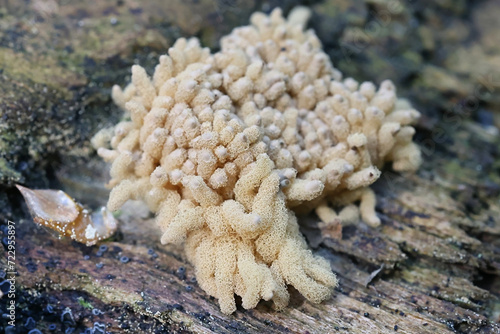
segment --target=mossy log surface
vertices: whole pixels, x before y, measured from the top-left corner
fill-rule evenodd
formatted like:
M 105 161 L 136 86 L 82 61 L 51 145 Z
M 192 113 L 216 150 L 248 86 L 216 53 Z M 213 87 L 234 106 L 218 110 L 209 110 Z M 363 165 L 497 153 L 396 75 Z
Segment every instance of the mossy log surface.
M 401 50 L 392 50 L 417 67 L 388 69 L 392 55 L 382 46 L 389 40 L 397 39 L 398 24 L 410 20 L 419 8 L 405 8 L 381 32 L 365 44 L 363 52 L 350 53 L 350 63 L 360 61 L 361 66 L 350 68 L 345 58 L 335 56 L 338 49 L 328 38 L 350 39 L 347 30 L 365 26 L 373 11 L 381 13 L 387 1 L 326 1 L 312 6 L 316 20 L 313 24 L 333 60 L 346 73 L 360 79 L 376 70 L 360 73 L 374 59 L 382 55 L 378 80 L 389 74 L 425 115 L 417 126 L 417 141 L 423 149 L 425 163 L 415 175 L 400 175 L 387 170 L 373 187 L 377 195 L 377 211 L 383 222 L 377 229 L 363 223 L 321 230 L 314 215 L 300 218 L 305 236 L 316 252 L 329 260 L 341 283 L 331 299 L 318 305 L 309 303 L 292 288 L 290 305 L 282 312 L 274 312 L 270 303 L 262 302 L 252 311 L 240 308 L 230 317 L 221 313 L 216 300 L 208 296 L 196 283 L 193 267 L 186 261 L 181 247 L 162 246 L 152 215 L 139 202 L 129 202 L 119 214 L 120 230 L 113 238 L 92 247 L 57 238 L 32 222 L 19 194 L 10 186 L 17 181 L 29 186 L 59 188 L 91 207 L 106 204 L 108 169 L 88 146 L 88 139 L 99 125 L 116 121 L 119 113 L 109 101 L 109 86 L 114 83 L 124 84 L 131 64 L 137 61 L 152 70 L 158 56 L 179 36 L 197 35 L 211 48 L 219 36 L 234 27 L 246 23 L 252 10 L 262 8 L 261 2 L 243 6 L 237 1 L 200 1 L 195 4 L 173 1 L 168 7 L 152 1 L 145 5 L 130 1 L 99 1 L 96 6 L 35 0 L 27 8 L 2 0 L 0 23 L 1 112 L 0 135 L 0 198 L 2 223 L 12 220 L 16 227 L 16 275 L 17 331 L 24 334 L 34 326 L 45 334 L 53 324 L 57 334 L 73 327 L 78 334 L 91 327 L 96 334 L 103 323 L 107 332 L 124 333 L 500 333 L 500 138 L 484 111 L 500 115 L 496 77 L 482 88 L 497 94 L 474 96 L 475 79 L 459 79 L 470 69 L 463 67 L 455 71 L 450 61 L 437 62 L 430 52 L 452 32 L 452 28 L 437 31 L 433 39 L 426 34 L 439 15 L 449 15 L 456 28 L 486 21 L 489 12 L 500 11 L 489 1 L 481 1 L 474 9 L 468 1 L 440 1 L 419 18 L 429 24 L 413 27 L 406 37 L 422 37 L 417 41 L 402 41 Z M 457 109 L 443 112 L 469 95 L 477 99 L 482 107 L 467 115 Z M 493 49 L 499 47 L 484 36 L 484 43 L 490 47 L 482 70 L 494 67 Z M 39 35 L 29 26 L 30 18 L 38 23 Z M 325 18 L 344 18 L 338 26 Z M 7 253 L 2 252 L 1 267 L 6 267 Z M 0 306 L 1 313 L 5 313 L 5 296 Z M 214 22 L 225 22 L 216 29 L 211 28 Z M 462 54 L 473 51 L 470 43 Z

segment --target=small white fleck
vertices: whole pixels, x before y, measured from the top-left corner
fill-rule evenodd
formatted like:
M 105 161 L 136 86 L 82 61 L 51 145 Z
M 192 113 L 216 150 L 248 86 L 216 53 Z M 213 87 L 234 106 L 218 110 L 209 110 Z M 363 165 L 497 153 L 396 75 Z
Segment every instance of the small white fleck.
M 89 225 L 86 227 L 85 234 L 86 239 L 90 239 L 88 240 L 95 238 L 96 234 L 96 229 L 91 225 Z

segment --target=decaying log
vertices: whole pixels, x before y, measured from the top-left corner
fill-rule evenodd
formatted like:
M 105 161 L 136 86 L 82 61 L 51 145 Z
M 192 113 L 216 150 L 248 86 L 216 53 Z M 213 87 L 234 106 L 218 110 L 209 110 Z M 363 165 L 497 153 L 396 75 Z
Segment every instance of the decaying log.
M 320 229 L 316 215 L 301 217 L 303 232 L 317 253 L 328 259 L 341 282 L 332 299 L 318 305 L 307 302 L 297 291 L 293 291 L 290 305 L 282 312 L 274 312 L 270 304 L 262 302 L 253 310 L 238 309 L 232 316 L 222 315 L 215 299 L 208 296 L 196 283 L 193 267 L 187 263 L 181 247 L 161 246 L 153 218 L 141 203 L 129 202 L 118 215 L 120 222 L 119 232 L 111 239 L 92 247 L 58 239 L 32 221 L 20 196 L 11 186 L 13 182 L 24 182 L 34 187 L 59 187 L 83 203 L 96 207 L 107 202 L 107 167 L 97 159 L 86 141 L 102 116 L 117 117 L 118 110 L 101 112 L 109 106 L 109 85 L 123 79 L 136 56 L 153 64 L 160 51 L 166 49 L 177 36 L 199 34 L 205 44 L 213 43 L 221 32 L 207 28 L 224 19 L 226 32 L 234 26 L 245 24 L 252 9 L 250 4 L 240 11 L 231 1 L 199 2 L 189 10 L 178 0 L 169 11 L 154 1 L 140 9 L 134 1 L 124 0 L 116 7 L 114 1 L 102 1 L 94 8 L 51 6 L 56 1 L 33 1 L 30 8 L 19 8 L 16 2 L 4 1 L 1 23 L 13 29 L 1 32 L 0 67 L 1 114 L 5 116 L 8 131 L 0 133 L 0 186 L 11 187 L 0 190 L 0 217 L 5 213 L 16 226 L 16 327 L 21 334 L 37 327 L 41 332 L 80 333 L 91 327 L 93 332 L 132 333 L 438 333 L 500 333 L 500 139 L 495 132 L 464 117 L 453 119 L 426 115 L 417 126 L 417 141 L 424 149 L 424 165 L 415 175 L 399 175 L 387 169 L 374 187 L 378 199 L 377 212 L 382 220 L 381 226 L 374 228 L 362 223 Z M 438 82 L 427 91 L 417 90 L 412 92 L 424 100 L 437 94 Z M 344 2 L 325 1 L 319 8 L 342 7 Z M 457 83 L 452 92 L 461 95 L 472 83 L 461 86 Z M 39 40 L 54 42 L 54 48 L 35 47 Z M 51 167 L 53 152 L 59 152 L 60 163 Z M 351 10 L 348 20 L 364 15 L 358 10 Z M 346 2 L 345 7 L 366 8 L 356 2 Z M 0 262 L 3 268 L 7 265 L 7 253 L 3 253 Z M 30 16 L 38 23 L 32 30 L 28 24 Z M 194 25 L 189 23 L 188 17 L 202 18 Z M 370 1 L 372 7 L 382 6 L 383 1 Z M 84 157 L 84 161 L 75 161 L 67 156 Z M 426 73 L 438 69 L 426 64 Z M 329 28 L 327 20 L 315 24 Z M 6 314 L 4 295 L 0 309 Z M 444 105 L 459 103 L 450 98 Z M 157 18 L 167 12 L 165 22 Z M 5 222 L 0 233 L 5 237 Z M 398 17 L 409 17 L 406 11 Z
M 67 240 L 59 240 L 27 219 L 17 222 L 18 284 L 28 309 L 37 301 L 39 309 L 28 311 L 43 329 L 52 322 L 45 309 L 50 304 L 58 315 L 69 306 L 77 328 L 92 327 L 94 323 L 105 323 L 109 332 L 134 332 L 141 328 L 190 333 L 255 333 L 259 332 L 324 333 L 338 332 L 359 333 L 383 333 L 393 331 L 405 333 L 493 333 L 500 328 L 492 322 L 496 306 L 500 271 L 499 239 L 500 227 L 499 186 L 489 182 L 491 177 L 479 171 L 475 162 L 465 163 L 458 169 L 455 154 L 475 155 L 475 148 L 461 153 L 455 150 L 485 134 L 481 128 L 467 124 L 449 138 L 462 144 L 438 147 L 434 153 L 428 156 L 421 170 L 414 176 L 397 175 L 388 171 L 375 186 L 378 197 L 378 211 L 383 223 L 379 228 L 372 228 L 361 222 L 343 227 L 341 239 L 332 238 L 315 227 L 316 216 L 303 217 L 304 231 L 310 240 L 319 245 L 317 252 L 331 261 L 332 268 L 340 277 L 340 285 L 332 299 L 319 305 L 310 304 L 296 292 L 292 293 L 292 302 L 284 312 L 274 312 L 269 304 L 261 303 L 253 310 L 239 309 L 233 316 L 222 315 L 215 300 L 207 296 L 196 283 L 192 266 L 185 261 L 181 248 L 160 245 L 153 220 L 140 202 L 130 202 L 120 214 L 121 231 L 115 239 L 90 248 Z M 77 170 L 59 176 L 64 184 L 77 183 L 84 173 Z M 495 147 L 486 138 L 482 147 Z M 63 329 L 72 325 L 56 323 Z M 370 274 L 383 267 L 375 276 Z

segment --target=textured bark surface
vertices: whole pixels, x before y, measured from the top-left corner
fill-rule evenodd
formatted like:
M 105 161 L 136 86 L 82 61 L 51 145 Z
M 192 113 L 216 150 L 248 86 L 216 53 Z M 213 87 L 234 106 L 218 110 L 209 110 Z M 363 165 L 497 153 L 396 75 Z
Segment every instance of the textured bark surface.
M 267 4 L 232 1 L 164 2 L 100 1 L 94 6 L 44 0 L 26 3 L 3 1 L 0 18 L 1 116 L 0 131 L 1 221 L 9 219 L 16 225 L 16 276 L 17 330 L 24 334 L 34 326 L 45 334 L 53 323 L 57 334 L 73 327 L 77 334 L 90 327 L 97 334 L 102 323 L 112 333 L 389 333 L 500 333 L 500 137 L 493 127 L 498 110 L 500 79 L 495 77 L 498 45 L 487 18 L 500 10 L 499 2 L 438 1 L 436 5 L 406 5 L 363 44 L 352 43 L 355 29 L 363 28 L 390 6 L 391 1 L 327 1 L 313 5 L 316 29 L 332 59 L 345 73 L 359 79 L 380 80 L 391 76 L 403 95 L 410 96 L 425 115 L 417 127 L 417 141 L 423 148 L 425 163 L 416 175 L 399 175 L 386 170 L 374 187 L 378 197 L 377 209 L 383 225 L 374 229 L 363 223 L 320 230 L 315 215 L 301 218 L 304 233 L 316 252 L 328 259 L 341 282 L 332 299 L 318 305 L 310 304 L 295 290 L 287 310 L 274 313 L 270 304 L 261 302 L 255 310 L 238 309 L 231 317 L 221 314 L 216 300 L 207 296 L 194 280 L 194 268 L 187 262 L 180 247 L 162 246 L 152 217 L 140 203 L 129 202 L 120 213 L 120 231 L 112 239 L 91 248 L 59 238 L 33 223 L 19 194 L 9 186 L 16 181 L 32 187 L 60 188 L 89 206 L 103 205 L 107 199 L 107 168 L 88 147 L 88 139 L 99 126 L 115 121 L 119 113 L 108 98 L 110 84 L 123 84 L 134 60 L 152 69 L 159 55 L 179 36 L 198 35 L 206 46 L 215 47 L 218 37 L 237 25 L 246 24 L 253 9 L 273 7 Z M 455 63 L 444 43 L 456 43 Z M 470 66 L 465 57 L 481 59 L 480 66 Z M 416 17 L 421 21 L 414 26 L 405 25 Z M 451 18 L 446 24 L 435 21 L 444 16 Z M 2 253 L 0 264 L 6 266 L 6 253 Z M 476 101 L 478 105 L 465 108 L 468 101 Z M 399 26 L 408 28 L 401 36 Z M 0 308 L 5 313 L 5 296 Z M 459 32 L 469 30 L 469 38 Z M 436 53 L 442 47 L 441 59 Z
M 304 230 L 311 244 L 318 246 L 317 252 L 331 261 L 332 268 L 340 277 L 340 286 L 331 300 L 318 305 L 309 304 L 296 292 L 292 293 L 292 302 L 284 312 L 277 313 L 265 302 L 252 311 L 240 309 L 232 316 L 221 315 L 216 301 L 201 290 L 194 279 L 194 270 L 184 259 L 182 249 L 160 245 L 154 222 L 139 202 L 131 202 L 121 211 L 121 231 L 113 240 L 100 244 L 107 247 L 100 257 L 99 246 L 87 247 L 65 240 L 58 240 L 28 219 L 18 221 L 18 285 L 23 291 L 27 315 L 34 317 L 42 330 L 53 321 L 63 328 L 74 326 L 79 328 L 92 327 L 95 322 L 108 324 L 110 332 L 137 331 L 141 328 L 190 333 L 282 333 L 328 333 L 338 331 L 348 333 L 383 333 L 396 330 L 403 333 L 499 333 L 498 321 L 499 309 L 498 301 L 500 269 L 500 207 L 498 198 L 500 189 L 472 158 L 477 153 L 474 147 L 498 148 L 499 141 L 490 141 L 481 129 L 469 122 L 448 138 L 456 143 L 436 148 L 417 175 L 404 177 L 387 171 L 375 187 L 378 197 L 378 211 L 383 220 L 382 226 L 374 229 L 362 223 L 343 227 L 341 236 L 314 228 L 317 220 L 314 216 L 302 218 Z M 84 182 L 85 165 L 59 176 L 65 185 Z M 75 323 L 60 324 L 60 318 L 52 319 L 46 310 L 47 305 L 53 305 L 56 314 L 61 314 L 67 306 L 71 309 Z M 451 157 L 459 155 L 467 162 L 460 165 Z M 94 176 L 95 184 L 85 184 L 91 189 L 99 184 L 99 178 Z M 96 194 L 102 189 L 80 190 Z M 484 149 L 483 154 L 492 153 Z

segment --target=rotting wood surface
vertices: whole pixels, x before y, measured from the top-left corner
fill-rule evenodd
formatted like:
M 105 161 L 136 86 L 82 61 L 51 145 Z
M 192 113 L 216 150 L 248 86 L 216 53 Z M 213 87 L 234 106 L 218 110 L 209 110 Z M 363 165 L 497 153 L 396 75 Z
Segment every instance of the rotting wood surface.
M 316 218 L 312 216 L 302 218 L 310 243 L 318 245 L 317 252 L 331 261 L 332 269 L 340 277 L 340 285 L 332 299 L 319 305 L 309 304 L 294 290 L 290 306 L 283 312 L 274 312 L 269 304 L 261 302 L 255 310 L 243 310 L 240 306 L 234 315 L 227 316 L 220 313 L 216 300 L 207 296 L 195 282 L 193 267 L 185 262 L 181 248 L 160 245 L 153 220 L 138 202 L 131 202 L 121 214 L 121 232 L 115 240 L 101 243 L 108 248 L 99 256 L 99 246 L 87 247 L 64 240 L 59 240 L 27 220 L 18 223 L 18 286 L 47 304 L 40 305 L 41 327 L 48 323 L 43 318 L 44 307 L 56 300 L 54 307 L 61 313 L 67 307 L 71 308 L 75 323 L 60 326 L 92 327 L 95 322 L 110 324 L 107 330 L 113 332 L 135 332 L 143 326 L 147 331 L 162 330 L 171 333 L 334 333 L 384 333 L 396 331 L 402 333 L 496 333 L 500 330 L 493 317 L 498 308 L 500 265 L 500 225 L 499 186 L 478 170 L 477 163 L 464 163 L 457 169 L 458 159 L 448 158 L 456 154 L 474 155 L 474 148 L 457 153 L 456 148 L 469 145 L 480 138 L 483 130 L 471 124 L 454 133 L 450 139 L 461 144 L 437 147 L 416 175 L 402 176 L 387 172 L 375 186 L 378 197 L 378 210 L 383 222 L 379 228 L 372 228 L 363 223 L 343 227 L 341 239 L 315 228 Z M 77 169 L 59 177 L 66 184 L 83 173 Z M 491 142 L 486 136 L 482 147 L 493 147 Z M 375 278 L 371 273 L 384 266 Z

